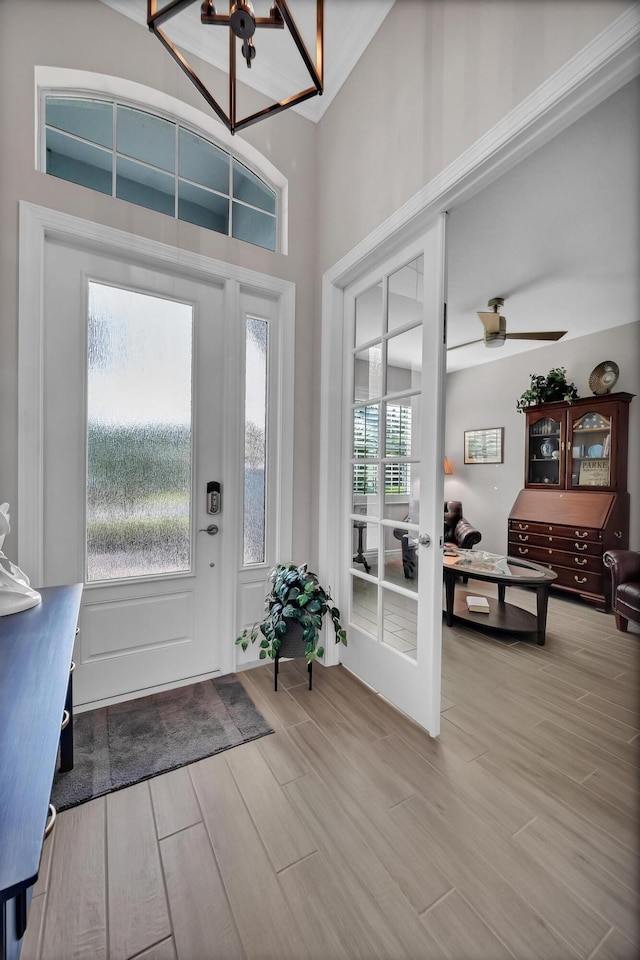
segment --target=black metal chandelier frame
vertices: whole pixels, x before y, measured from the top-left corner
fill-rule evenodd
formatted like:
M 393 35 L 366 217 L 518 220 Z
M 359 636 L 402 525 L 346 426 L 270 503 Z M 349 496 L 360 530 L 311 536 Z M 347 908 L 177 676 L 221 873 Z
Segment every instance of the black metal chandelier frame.
M 229 110 L 228 115 L 161 27 L 165 23 L 197 0 L 171 0 L 160 7 L 157 0 L 147 0 L 147 25 L 167 50 L 227 128 L 232 134 L 261 120 L 323 93 L 324 0 L 316 0 L 316 60 L 314 64 L 292 16 L 286 0 L 273 0 L 269 17 L 254 17 L 250 3 L 231 0 L 229 14 L 218 14 L 212 0 L 205 0 L 201 4 L 201 22 L 206 25 L 221 25 L 229 27 Z M 285 25 L 289 31 L 313 82 L 312 86 L 241 119 L 236 116 L 236 39 L 243 39 L 242 53 L 249 68 L 255 53 L 252 38 L 255 28 L 285 29 Z

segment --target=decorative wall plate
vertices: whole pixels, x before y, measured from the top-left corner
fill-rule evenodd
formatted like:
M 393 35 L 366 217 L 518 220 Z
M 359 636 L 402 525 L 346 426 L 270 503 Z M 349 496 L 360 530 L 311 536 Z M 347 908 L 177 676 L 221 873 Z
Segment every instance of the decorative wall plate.
M 602 362 L 596 366 L 590 374 L 588 384 L 594 395 L 604 395 L 609 393 L 618 380 L 619 374 L 619 366 L 613 361 L 608 360 Z

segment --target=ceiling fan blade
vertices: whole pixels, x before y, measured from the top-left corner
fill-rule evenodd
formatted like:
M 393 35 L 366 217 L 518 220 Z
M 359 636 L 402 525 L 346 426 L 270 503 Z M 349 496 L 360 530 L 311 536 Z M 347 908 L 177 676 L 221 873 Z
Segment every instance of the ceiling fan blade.
M 484 337 L 481 338 L 472 340 L 473 341 L 468 341 L 450 346 L 447 347 L 447 351 L 456 349 L 470 345 L 478 343 L 484 343 Z
M 507 333 L 506 336 L 509 339 L 538 340 L 557 341 L 566 335 L 567 331 L 544 331 L 542 332 L 516 333 Z
M 484 326 L 487 333 L 496 333 L 500 332 L 500 324 L 501 318 L 499 314 L 493 311 L 489 312 L 482 312 L 478 311 L 477 314 Z

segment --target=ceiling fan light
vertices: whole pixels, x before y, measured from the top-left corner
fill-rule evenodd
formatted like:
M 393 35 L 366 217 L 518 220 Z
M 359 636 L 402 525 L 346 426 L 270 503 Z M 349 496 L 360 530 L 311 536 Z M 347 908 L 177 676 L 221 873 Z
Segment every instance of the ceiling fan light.
M 504 333 L 499 332 L 497 333 L 487 333 L 485 337 L 485 346 L 489 348 L 496 348 L 501 347 L 505 344 L 506 337 Z

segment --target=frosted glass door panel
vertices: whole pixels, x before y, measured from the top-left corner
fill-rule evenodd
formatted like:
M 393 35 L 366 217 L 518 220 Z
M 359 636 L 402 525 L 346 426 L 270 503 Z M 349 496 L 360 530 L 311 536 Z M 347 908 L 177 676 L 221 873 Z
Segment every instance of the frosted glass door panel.
M 92 582 L 189 571 L 191 564 L 190 546 L 192 445 L 191 424 L 192 392 L 192 306 L 93 282 L 89 283 L 87 418 L 87 581 Z
M 244 501 L 243 554 L 245 564 L 260 563 L 265 560 L 265 523 L 267 387 L 268 323 L 260 319 L 247 318 L 246 325 L 245 426 Z

